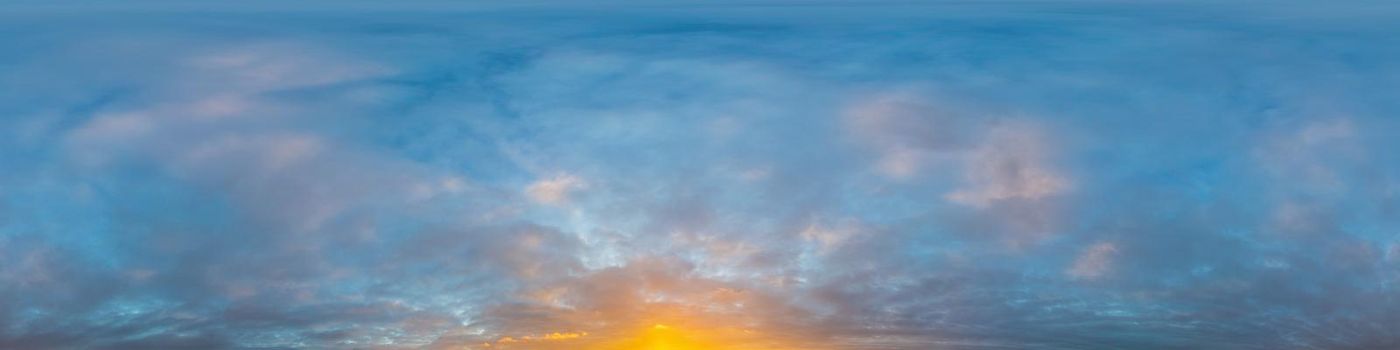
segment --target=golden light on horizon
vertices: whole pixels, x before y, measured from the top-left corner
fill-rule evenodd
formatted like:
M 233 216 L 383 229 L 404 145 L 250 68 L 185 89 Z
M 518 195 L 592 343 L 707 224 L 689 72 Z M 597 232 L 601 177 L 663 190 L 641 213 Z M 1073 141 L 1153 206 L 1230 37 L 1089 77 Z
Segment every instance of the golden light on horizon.
M 682 330 L 662 324 L 655 324 L 645 330 L 635 339 L 625 342 L 619 346 L 616 350 L 699 350 L 716 348 L 716 344 L 707 344 Z
M 492 341 L 478 344 L 475 348 L 484 349 L 557 350 L 557 349 L 584 350 L 789 350 L 803 348 L 763 336 L 761 332 L 750 329 L 733 327 L 708 327 L 701 325 L 688 324 L 683 326 L 667 323 L 652 323 L 654 324 L 633 326 L 628 330 L 608 335 L 594 334 L 587 332 L 552 332 L 521 336 L 505 336 Z
M 587 349 L 592 350 L 790 350 L 796 347 L 777 346 L 778 341 L 774 339 L 767 339 L 759 332 L 749 329 L 733 327 L 713 327 L 693 324 L 655 323 L 648 326 L 639 326 L 633 329 L 630 337 L 619 340 L 602 343 Z
M 763 300 L 745 292 L 707 285 L 692 288 L 668 279 L 665 284 L 653 282 L 637 284 L 647 293 L 628 293 L 624 288 L 620 291 L 604 290 L 623 294 L 616 304 L 582 309 L 554 309 L 554 323 L 537 328 L 521 326 L 518 330 L 487 335 L 490 339 L 475 345 L 473 349 L 535 350 L 806 350 L 826 348 L 819 336 L 803 330 L 780 326 L 769 314 L 782 309 L 767 307 Z M 657 301 L 644 299 L 647 295 L 660 294 L 654 291 L 659 286 L 664 287 L 669 300 Z M 747 310 L 737 305 L 750 306 Z

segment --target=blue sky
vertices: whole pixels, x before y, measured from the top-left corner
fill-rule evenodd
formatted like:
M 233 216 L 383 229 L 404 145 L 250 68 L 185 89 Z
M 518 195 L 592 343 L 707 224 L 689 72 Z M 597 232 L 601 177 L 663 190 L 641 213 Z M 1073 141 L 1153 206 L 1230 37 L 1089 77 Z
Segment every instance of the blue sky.
M 131 3 L 2 3 L 0 24 L 0 349 L 734 349 L 1383 349 L 1400 345 L 1400 152 L 1400 8 L 1382 3 L 1012 2 L 765 3 L 615 2 L 607 5 L 349 2 L 213 4 L 148 1 Z

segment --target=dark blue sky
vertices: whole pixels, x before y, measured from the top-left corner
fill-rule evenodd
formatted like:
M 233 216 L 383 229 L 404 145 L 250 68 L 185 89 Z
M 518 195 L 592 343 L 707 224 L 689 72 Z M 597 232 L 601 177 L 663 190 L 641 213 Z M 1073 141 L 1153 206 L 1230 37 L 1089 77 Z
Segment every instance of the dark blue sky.
M 1012 2 L 763 3 L 615 2 L 598 6 L 551 4 L 314 2 L 301 5 L 167 2 L 0 3 L 0 349 L 537 349 L 541 350 L 1310 349 L 1400 349 L 1400 151 L 1400 38 L 1400 6 L 1371 2 L 1318 3 L 1045 1 Z

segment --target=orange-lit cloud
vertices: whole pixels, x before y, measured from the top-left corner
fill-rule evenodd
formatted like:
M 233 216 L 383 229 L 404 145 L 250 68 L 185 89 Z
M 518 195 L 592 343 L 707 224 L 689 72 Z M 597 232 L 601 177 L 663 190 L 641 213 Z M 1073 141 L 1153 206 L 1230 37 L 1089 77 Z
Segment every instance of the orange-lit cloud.
M 587 336 L 588 332 L 552 332 L 536 335 L 526 335 L 517 337 L 507 336 L 502 337 L 493 342 L 482 343 L 481 347 L 497 347 L 510 346 L 518 344 L 535 344 L 551 342 L 567 341 L 582 338 Z
M 500 305 L 488 311 L 481 321 L 486 327 L 484 334 L 461 336 L 461 343 L 480 348 L 523 350 L 686 350 L 690 349 L 745 350 L 823 349 L 818 341 L 821 337 L 808 328 L 792 326 L 790 319 L 805 319 L 803 312 L 766 290 L 745 284 L 701 275 L 694 266 L 671 259 L 650 258 L 636 260 L 624 266 L 604 269 L 588 274 L 541 284 L 521 294 L 520 299 L 513 303 Z

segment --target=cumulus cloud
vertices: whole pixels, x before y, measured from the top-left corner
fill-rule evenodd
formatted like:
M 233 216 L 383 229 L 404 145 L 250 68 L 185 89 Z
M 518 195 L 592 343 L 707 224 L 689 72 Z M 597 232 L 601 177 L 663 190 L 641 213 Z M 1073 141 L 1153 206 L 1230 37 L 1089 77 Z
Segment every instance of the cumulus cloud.
M 873 150 L 877 157 L 874 166 L 877 172 L 895 179 L 908 179 L 919 175 L 922 169 L 937 166 L 933 171 L 946 171 L 954 167 L 961 167 L 965 185 L 944 196 L 951 202 L 982 208 L 999 201 L 1035 200 L 1063 193 L 1069 189 L 1070 181 L 1051 164 L 1055 146 L 1050 134 L 1033 122 L 968 111 L 964 108 L 948 102 L 941 102 L 930 93 L 911 90 L 864 97 L 843 112 L 846 126 L 859 143 Z
M 1042 132 L 1028 125 L 1010 123 L 993 127 L 982 144 L 965 164 L 964 177 L 968 187 L 947 194 L 945 198 L 956 203 L 978 207 L 983 207 L 996 202 L 1021 200 L 1032 201 L 1059 194 L 1069 189 L 1069 180 L 1052 168 L 1047 159 L 1051 147 Z
M 1113 265 L 1113 261 L 1119 253 L 1117 246 L 1112 243 L 1106 242 L 1099 242 L 1085 248 L 1065 272 L 1069 276 L 1078 279 L 1096 279 L 1102 277 L 1112 271 Z
M 542 179 L 530 184 L 525 191 L 528 196 L 533 200 L 539 203 L 550 205 L 558 205 L 567 203 L 570 199 L 570 195 L 575 192 L 581 190 L 586 189 L 587 183 L 575 176 L 567 174 L 561 174 L 550 178 Z
M 849 107 L 844 113 L 845 122 L 859 140 L 876 151 L 878 158 L 874 166 L 879 172 L 890 177 L 902 179 L 912 177 L 940 155 L 963 149 L 975 138 L 972 118 L 945 106 L 939 106 L 917 91 L 899 91 L 866 97 Z
M 821 223 L 814 222 L 801 231 L 801 237 L 815 245 L 819 253 L 826 253 L 838 249 L 849 241 L 857 238 L 864 232 L 862 227 L 850 222 L 839 223 L 836 225 L 828 225 Z

